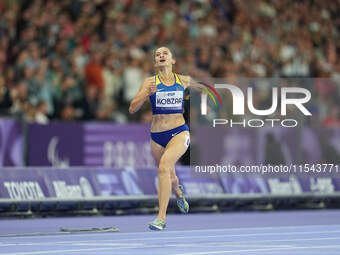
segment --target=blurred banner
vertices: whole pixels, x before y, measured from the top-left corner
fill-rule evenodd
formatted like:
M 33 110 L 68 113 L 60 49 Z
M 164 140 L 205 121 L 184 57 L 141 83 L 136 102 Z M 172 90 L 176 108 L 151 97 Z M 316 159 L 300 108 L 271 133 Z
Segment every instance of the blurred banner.
M 150 141 L 150 129 L 149 125 L 144 125 L 140 124 L 136 125 L 120 125 L 108 123 L 89 123 L 82 126 L 84 131 L 83 144 L 83 165 L 90 166 L 101 166 L 122 168 L 127 166 L 132 167 L 154 167 L 154 161 L 151 154 Z
M 24 153 L 23 148 L 24 141 L 23 134 L 23 130 L 21 122 L 13 120 L 7 119 L 1 119 L 0 122 L 0 166 L 23 166 L 24 164 L 23 157 Z
M 16 200 L 29 200 L 50 198 L 71 199 L 112 196 L 116 195 L 120 196 L 139 195 L 157 195 L 157 169 L 153 168 L 143 168 L 139 169 L 131 168 L 120 169 L 106 168 L 83 168 L 77 167 L 68 169 L 52 168 L 5 168 L 1 170 L 0 181 L 0 198 L 8 198 Z M 223 194 L 223 189 L 219 181 L 215 179 L 197 180 L 191 180 L 188 168 L 180 166 L 177 170 L 178 174 L 182 181 L 187 193 L 196 195 L 203 194 Z
M 27 162 L 29 166 L 55 166 L 62 167 L 83 165 L 84 158 L 83 153 L 83 141 L 84 133 L 82 124 L 72 123 L 53 123 L 48 125 L 32 124 L 28 124 L 27 143 Z
M 71 199 L 76 199 L 97 197 L 118 196 L 157 195 L 157 169 L 153 168 L 126 168 L 122 169 L 108 168 L 88 168 L 75 167 L 67 169 L 55 168 L 2 168 L 0 178 L 0 198 L 4 198 L 16 200 L 42 200 L 46 198 Z M 185 189 L 186 194 L 199 196 L 210 195 L 233 194 L 245 194 L 302 195 L 306 193 L 329 195 L 340 191 L 340 179 L 332 178 L 297 178 L 293 176 L 285 179 L 241 178 L 192 178 L 188 167 L 179 166 L 175 169 Z
M 100 166 L 121 168 L 126 166 L 133 167 L 154 167 L 154 162 L 151 153 L 149 142 L 150 137 L 149 132 L 149 126 L 145 125 L 117 125 L 109 123 L 52 123 L 47 125 L 29 124 L 27 137 L 28 145 L 28 153 L 27 162 L 29 166 L 52 166 L 57 167 L 80 166 Z
M 228 128 L 218 127 L 211 131 L 211 127 L 206 127 L 202 126 L 196 128 L 192 134 L 193 137 L 200 137 L 191 144 L 196 147 L 191 155 L 191 159 L 194 165 L 217 164 L 251 165 L 260 164 L 278 164 L 307 163 L 311 164 L 324 163 L 340 164 L 340 128 L 330 128 L 324 129 L 305 126 L 298 129 L 291 129 L 279 127 L 274 128 L 264 127 L 260 129 L 240 128 Z
M 218 127 L 211 133 L 211 127 L 201 126 L 191 130 L 191 165 L 228 164 L 238 165 L 243 164 L 262 164 L 325 163 L 340 164 L 340 128 L 319 129 L 306 126 L 296 129 L 290 129 L 281 127 L 254 129 L 238 127 L 230 128 Z M 56 167 L 79 166 L 98 166 L 122 168 L 127 167 L 154 167 L 154 161 L 152 157 L 149 142 L 149 127 L 145 125 L 118 125 L 106 123 L 90 123 L 86 124 L 74 123 L 54 123 L 47 125 L 29 124 L 27 135 L 27 160 L 28 166 L 52 166 Z M 1 163 L 5 166 L 22 166 L 22 149 L 23 137 L 19 122 L 5 120 L 1 122 Z

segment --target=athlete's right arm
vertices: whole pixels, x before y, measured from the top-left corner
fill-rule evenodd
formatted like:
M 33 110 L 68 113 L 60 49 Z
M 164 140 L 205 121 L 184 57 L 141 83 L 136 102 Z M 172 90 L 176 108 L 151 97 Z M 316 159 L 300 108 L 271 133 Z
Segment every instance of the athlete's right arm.
M 154 77 L 148 77 L 150 78 L 146 78 L 142 84 L 137 94 L 133 99 L 130 104 L 129 111 L 130 114 L 132 114 L 138 111 L 141 107 L 147 98 L 151 95 L 156 92 L 157 88 L 156 86 Z

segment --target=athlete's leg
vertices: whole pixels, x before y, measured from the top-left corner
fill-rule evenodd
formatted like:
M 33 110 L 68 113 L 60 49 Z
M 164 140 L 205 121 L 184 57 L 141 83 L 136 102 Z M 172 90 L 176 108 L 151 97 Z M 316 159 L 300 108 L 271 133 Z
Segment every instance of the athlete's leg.
M 158 169 L 160 161 L 160 160 L 165 150 L 165 148 L 157 143 L 155 142 L 151 139 L 150 143 L 151 147 L 151 150 L 152 154 L 157 166 Z M 172 172 L 171 170 L 170 177 L 171 175 L 172 188 L 174 193 L 177 198 L 183 195 L 182 194 L 182 193 L 178 187 L 179 183 L 178 177 L 177 177 L 175 172 L 175 168 L 174 167 Z
M 159 209 L 158 218 L 165 221 L 166 216 L 166 212 L 168 205 L 171 193 L 172 182 L 171 177 L 171 172 L 175 173 L 175 164 L 179 159 L 186 151 L 188 147 L 186 143 L 189 133 L 188 131 L 184 131 L 172 138 L 166 147 L 164 152 L 160 160 L 158 172 L 159 182 L 159 190 L 158 194 L 159 204 Z M 178 177 L 177 179 L 177 183 L 175 179 L 174 182 L 178 184 Z
M 170 177 L 171 179 L 172 189 L 177 199 L 178 198 L 182 196 L 182 193 L 180 189 L 179 188 L 179 180 L 176 174 L 175 169 L 174 167 L 172 171 L 171 169 Z

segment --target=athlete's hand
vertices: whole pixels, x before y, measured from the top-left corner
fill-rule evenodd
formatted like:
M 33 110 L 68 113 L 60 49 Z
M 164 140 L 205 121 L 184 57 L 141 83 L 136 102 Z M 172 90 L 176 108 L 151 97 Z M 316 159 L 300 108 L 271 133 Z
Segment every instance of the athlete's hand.
M 154 81 L 150 81 L 149 88 L 149 92 L 148 90 L 149 95 L 150 95 L 154 94 L 157 90 L 157 87 L 155 81 L 153 80 Z

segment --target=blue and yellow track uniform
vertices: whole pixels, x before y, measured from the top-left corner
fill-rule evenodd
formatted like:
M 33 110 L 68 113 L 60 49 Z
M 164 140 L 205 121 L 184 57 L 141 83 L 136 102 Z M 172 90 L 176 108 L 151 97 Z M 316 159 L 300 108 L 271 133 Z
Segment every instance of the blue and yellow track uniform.
M 177 74 L 174 74 L 175 78 L 174 84 L 170 86 L 164 85 L 161 81 L 158 74 L 155 77 L 155 81 L 157 88 L 156 92 L 150 96 L 150 100 L 152 107 L 152 114 L 182 114 L 183 112 L 184 91 L 184 87 L 182 83 Z M 177 127 L 173 129 L 161 132 L 151 132 L 151 136 L 152 140 L 164 147 L 165 147 L 172 138 L 183 131 L 189 130 L 188 126 L 185 123 L 184 125 Z

